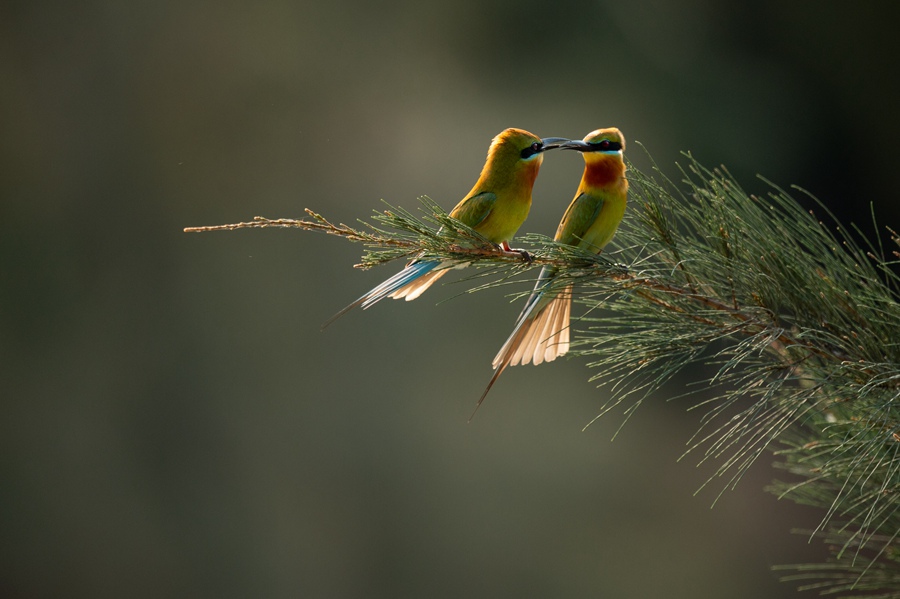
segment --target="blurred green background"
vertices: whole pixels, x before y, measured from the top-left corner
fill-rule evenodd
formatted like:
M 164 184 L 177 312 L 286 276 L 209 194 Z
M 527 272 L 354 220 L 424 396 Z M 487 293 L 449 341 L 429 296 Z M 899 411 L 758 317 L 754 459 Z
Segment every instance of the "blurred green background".
M 445 301 L 465 287 L 449 283 L 411 304 L 391 302 L 350 314 L 321 334 L 319 324 L 399 267 L 354 271 L 361 248 L 335 238 L 297 231 L 261 230 L 187 235 L 182 227 L 269 217 L 300 217 L 305 206 L 344 223 L 370 214 L 382 200 L 413 209 L 425 193 L 449 209 L 471 188 L 493 134 L 512 125 L 546 136 L 580 137 L 594 128 L 615 125 L 632 141 L 641 140 L 673 177 L 680 150 L 690 150 L 707 166 L 725 163 L 750 192 L 766 192 L 754 174 L 810 189 L 838 214 L 870 231 L 870 201 L 883 224 L 900 225 L 894 178 L 899 158 L 897 10 L 885 2 L 573 2 L 469 0 L 442 3 L 284 0 L 6 3 L 0 14 L 0 597 L 794 597 L 794 585 L 779 583 L 769 566 L 821 558 L 821 549 L 788 529 L 814 526 L 821 514 L 769 496 L 761 488 L 777 475 L 766 457 L 710 511 L 723 480 L 692 496 L 712 470 L 692 457 L 676 463 L 699 420 L 686 401 L 649 401 L 611 444 L 622 418 L 609 415 L 581 433 L 607 396 L 591 383 L 583 359 L 508 370 L 472 424 L 465 422 L 491 372 L 489 364 L 519 312 L 498 289 Z M 579 156 L 549 153 L 537 184 L 531 218 L 522 231 L 552 234 L 581 174 Z M 634 143 L 628 152 L 638 165 L 648 164 Z

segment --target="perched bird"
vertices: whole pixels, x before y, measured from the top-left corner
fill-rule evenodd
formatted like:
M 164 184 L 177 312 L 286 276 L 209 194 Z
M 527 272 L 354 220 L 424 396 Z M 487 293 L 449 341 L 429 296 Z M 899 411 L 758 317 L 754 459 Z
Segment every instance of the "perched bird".
M 591 132 L 581 141 L 573 141 L 561 144 L 561 148 L 582 151 L 585 167 L 580 184 L 573 200 L 565 212 L 554 238 L 555 241 L 598 253 L 613 238 L 625 212 L 628 186 L 623 155 L 625 141 L 618 128 L 605 128 Z M 558 270 L 554 266 L 544 266 L 535 286 L 515 324 L 513 331 L 492 362 L 495 372 L 476 407 L 476 412 L 497 379 L 507 366 L 552 361 L 569 350 L 569 327 L 572 293 L 572 283 L 561 288 L 553 283 Z
M 472 189 L 451 212 L 450 216 L 464 223 L 504 250 L 510 252 L 509 242 L 528 216 L 532 200 L 532 189 L 546 150 L 557 148 L 560 143 L 570 141 L 563 138 L 540 138 L 523 129 L 509 128 L 494 137 L 488 151 L 487 158 L 479 178 Z M 351 309 L 360 306 L 365 309 L 387 297 L 410 301 L 418 297 L 447 272 L 450 263 L 434 260 L 414 259 L 404 269 L 371 290 L 342 310 L 324 324 L 323 329 Z

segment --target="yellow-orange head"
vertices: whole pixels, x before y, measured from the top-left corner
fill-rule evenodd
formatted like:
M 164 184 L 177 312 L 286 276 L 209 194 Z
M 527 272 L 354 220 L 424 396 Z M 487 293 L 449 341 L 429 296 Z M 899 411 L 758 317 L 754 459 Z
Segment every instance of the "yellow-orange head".
M 516 128 L 508 128 L 494 137 L 489 148 L 486 161 L 479 178 L 479 183 L 483 189 L 489 190 L 493 187 L 505 187 L 509 185 L 522 185 L 533 186 L 543 159 L 544 144 L 540 138 L 525 130 Z
M 586 166 L 582 182 L 582 187 L 593 188 L 600 188 L 623 182 L 625 167 L 623 156 L 625 145 L 624 137 L 618 128 L 613 127 L 596 130 L 585 136 L 582 142 L 570 142 L 562 147 L 582 151 Z

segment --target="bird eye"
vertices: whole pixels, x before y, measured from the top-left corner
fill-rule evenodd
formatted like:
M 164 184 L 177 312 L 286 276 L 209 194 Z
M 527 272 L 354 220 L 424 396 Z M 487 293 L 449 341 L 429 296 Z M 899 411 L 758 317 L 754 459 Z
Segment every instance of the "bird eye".
M 543 146 L 541 142 L 534 142 L 528 147 L 522 150 L 520 154 L 522 159 L 527 159 L 534 155 L 539 153 L 543 150 Z
M 608 150 L 610 146 L 610 142 L 608 140 L 604 140 L 599 143 L 599 147 L 603 150 Z

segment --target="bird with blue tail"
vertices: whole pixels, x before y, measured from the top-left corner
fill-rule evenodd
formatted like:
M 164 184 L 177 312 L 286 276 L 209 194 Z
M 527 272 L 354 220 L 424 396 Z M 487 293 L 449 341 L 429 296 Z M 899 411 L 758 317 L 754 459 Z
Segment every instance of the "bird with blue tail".
M 532 190 L 542 162 L 544 152 L 571 140 L 563 138 L 540 138 L 523 129 L 509 128 L 494 137 L 488 151 L 487 158 L 479 178 L 471 190 L 449 214 L 507 252 L 513 252 L 508 243 L 527 218 L 532 202 Z M 453 263 L 439 260 L 414 259 L 399 272 L 371 290 L 343 309 L 323 325 L 323 329 L 356 306 L 366 309 L 387 297 L 409 301 L 416 299 L 449 270 Z

